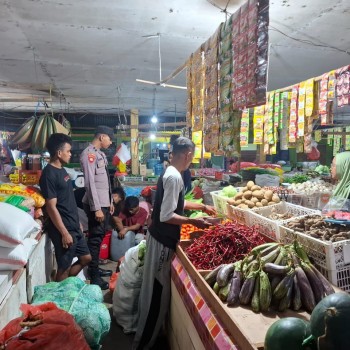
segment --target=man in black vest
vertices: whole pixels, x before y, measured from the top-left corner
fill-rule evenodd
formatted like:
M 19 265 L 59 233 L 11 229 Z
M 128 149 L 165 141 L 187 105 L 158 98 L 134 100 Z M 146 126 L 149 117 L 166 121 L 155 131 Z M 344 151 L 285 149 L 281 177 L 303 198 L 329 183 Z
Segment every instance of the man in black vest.
M 167 312 L 169 308 L 170 296 L 170 274 L 172 257 L 176 249 L 176 245 L 180 239 L 181 224 L 191 224 L 202 229 L 211 226 L 203 218 L 195 219 L 188 218 L 183 216 L 183 212 L 185 204 L 184 197 L 184 185 L 181 173 L 188 168 L 192 161 L 194 153 L 195 146 L 192 141 L 184 137 L 179 137 L 174 141 L 172 152 L 173 157 L 171 164 L 159 179 L 157 185 L 157 189 L 152 216 L 152 223 L 149 229 L 149 234 L 147 238 L 147 250 L 146 254 L 142 285 L 140 294 L 139 313 L 139 321 L 133 345 L 133 349 L 150 349 L 154 344 L 161 328 Z

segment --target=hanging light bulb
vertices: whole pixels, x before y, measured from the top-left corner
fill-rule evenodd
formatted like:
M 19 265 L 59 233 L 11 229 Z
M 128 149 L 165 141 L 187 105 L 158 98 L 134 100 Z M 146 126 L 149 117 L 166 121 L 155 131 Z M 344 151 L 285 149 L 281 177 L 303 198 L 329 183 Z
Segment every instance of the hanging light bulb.
M 156 124 L 158 121 L 157 117 L 154 115 L 153 115 L 151 119 L 151 122 L 154 124 Z
M 151 140 L 155 140 L 156 138 L 155 134 L 150 134 L 149 137 Z

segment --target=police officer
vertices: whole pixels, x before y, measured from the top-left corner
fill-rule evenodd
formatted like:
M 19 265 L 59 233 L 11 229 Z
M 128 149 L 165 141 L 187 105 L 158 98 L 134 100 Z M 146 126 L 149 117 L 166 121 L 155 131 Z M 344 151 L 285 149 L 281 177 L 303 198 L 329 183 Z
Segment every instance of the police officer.
M 99 259 L 100 247 L 106 231 L 106 226 L 114 209 L 110 179 L 107 166 L 108 164 L 106 156 L 100 149 L 107 149 L 112 143 L 114 136 L 113 129 L 106 126 L 98 126 L 93 141 L 89 145 L 82 153 L 80 159 L 81 166 L 84 172 L 85 188 L 86 192 L 82 200 L 85 211 L 88 217 L 88 229 L 89 233 L 88 240 L 88 245 L 92 259 L 89 265 L 89 272 L 91 283 L 98 285 L 103 289 L 108 289 L 109 284 L 100 277 L 111 275 L 112 271 L 100 269 L 98 265 Z

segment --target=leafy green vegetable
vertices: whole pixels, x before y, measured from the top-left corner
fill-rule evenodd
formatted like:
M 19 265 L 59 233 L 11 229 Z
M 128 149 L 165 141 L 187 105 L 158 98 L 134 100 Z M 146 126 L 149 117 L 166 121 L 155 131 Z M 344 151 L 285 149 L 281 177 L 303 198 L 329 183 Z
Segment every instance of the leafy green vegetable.
M 200 211 L 196 211 L 194 212 L 188 217 L 193 218 L 198 218 L 210 216 L 204 212 Z
M 236 197 L 234 196 L 238 193 L 237 192 L 236 188 L 231 185 L 224 187 L 221 192 L 222 196 L 230 198 Z
M 324 165 L 319 165 L 315 168 L 315 172 L 316 172 L 320 174 L 329 174 L 330 172 L 330 170 L 328 166 Z
M 310 178 L 310 177 L 304 174 L 295 174 L 294 176 L 290 177 L 285 177 L 283 181 L 286 183 L 303 183 L 311 179 Z

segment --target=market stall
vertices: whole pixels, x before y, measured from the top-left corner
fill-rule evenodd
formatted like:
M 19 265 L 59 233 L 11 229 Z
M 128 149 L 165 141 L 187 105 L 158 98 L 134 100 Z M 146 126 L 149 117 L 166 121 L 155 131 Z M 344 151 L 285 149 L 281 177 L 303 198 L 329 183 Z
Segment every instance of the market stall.
M 277 320 L 290 317 L 308 321 L 316 305 L 335 291 L 349 291 L 350 271 L 349 249 L 350 245 L 347 210 L 340 207 L 338 212 L 329 209 L 335 186 L 331 178 L 330 163 L 333 156 L 346 149 L 348 134 L 347 125 L 335 128 L 335 119 L 341 108 L 349 104 L 349 65 L 279 90 L 266 92 L 264 52 L 268 42 L 266 4 L 250 1 L 229 18 L 190 58 L 187 64 L 187 124 L 196 147 L 195 157 L 203 164 L 206 157 L 205 152 L 235 159 L 214 169 L 194 169 L 193 174 L 208 180 L 226 181 L 210 192 L 214 206 L 223 222 L 210 231 L 198 233 L 194 227 L 184 225 L 172 268 L 172 292 L 170 325 L 171 343 L 174 348 L 239 349 L 262 349 L 267 346 L 267 334 Z M 287 252 L 288 259 L 281 252 L 269 260 L 258 254 L 259 273 L 250 271 L 254 268 L 246 262 L 252 251 L 265 242 L 274 242 L 280 251 Z M 244 293 L 238 304 L 228 297 L 237 278 L 236 271 L 243 276 L 239 286 Z M 225 283 L 220 286 L 221 278 L 210 280 L 209 275 L 214 274 L 219 265 L 221 270 L 227 269 Z M 273 295 L 268 304 L 262 302 L 262 278 Z M 255 149 L 255 160 L 244 155 L 244 150 Z M 242 232 L 251 238 L 249 244 L 241 236 Z M 196 179 L 192 188 L 201 187 L 201 182 Z M 251 57 L 247 68 L 244 57 Z M 185 316 L 180 320 L 179 313 L 180 308 Z M 256 25 L 259 31 L 249 30 Z M 240 177 L 232 181 L 237 172 Z M 280 287 L 286 282 L 289 288 Z M 244 289 L 251 282 L 251 289 Z M 235 238 L 227 240 L 231 233 Z M 279 274 L 279 282 L 273 277 Z M 242 272 L 245 267 L 250 273 Z
M 183 240 L 178 246 L 175 259 L 172 264 L 172 290 L 174 294 L 171 304 L 186 309 L 186 317 L 191 320 L 195 328 L 195 334 L 189 332 L 185 322 L 179 320 L 177 307 L 171 309 L 172 314 L 170 318 L 171 342 L 180 346 L 190 347 L 190 343 L 201 341 L 199 346 L 209 349 L 263 349 L 266 335 L 268 330 L 277 320 L 289 317 L 297 318 L 308 321 L 311 313 L 317 303 L 327 295 L 341 290 L 328 282 L 325 276 L 331 280 L 326 271 L 321 269 L 320 261 L 315 259 L 315 251 L 309 249 L 305 241 L 291 238 L 289 244 L 275 243 L 263 243 L 261 250 L 258 243 L 271 241 L 269 237 L 254 232 L 255 228 L 246 226 L 233 221 L 224 223 L 205 233 L 193 232 L 191 239 Z M 253 253 L 258 260 L 261 271 L 266 271 L 267 284 L 271 294 L 268 304 L 263 307 L 261 283 L 264 272 L 258 273 L 254 283 L 247 301 L 243 301 L 247 294 L 248 289 L 242 294 L 245 284 L 242 279 L 240 286 L 239 304 L 229 300 L 235 274 L 232 278 L 233 267 L 239 267 L 244 271 L 244 260 L 248 267 L 253 261 L 250 257 Z M 302 268 L 297 265 L 292 269 L 287 260 L 283 263 L 277 262 L 279 255 L 283 256 L 282 252 L 291 250 L 297 255 Z M 280 287 L 292 272 L 292 276 L 283 298 L 277 297 Z M 254 302 L 254 298 L 256 286 L 260 289 L 257 307 Z M 245 252 L 250 250 L 249 246 L 244 250 L 238 247 L 246 246 L 248 241 L 254 247 L 247 256 Z M 232 247 L 227 243 L 228 238 L 235 241 L 236 248 Z M 221 288 L 215 287 L 225 275 L 227 282 L 221 282 Z M 340 280 L 339 287 L 347 291 L 347 287 Z M 298 300 L 296 299 L 295 288 L 300 288 Z M 303 284 L 303 278 L 308 278 L 307 289 Z M 220 269 L 231 268 L 231 270 L 220 274 Z M 248 281 L 251 275 L 246 274 L 244 281 Z M 308 256 L 316 264 L 311 266 Z M 214 271 L 214 281 L 210 276 Z M 266 255 L 262 255 L 264 250 L 268 251 Z M 285 303 L 284 298 L 291 298 Z M 277 277 L 279 283 L 273 281 Z M 258 231 L 261 226 L 255 226 Z M 246 239 L 240 233 L 244 232 Z M 321 288 L 319 294 L 316 288 Z M 271 249 L 278 249 L 276 253 Z M 276 305 L 276 298 L 280 301 Z M 258 282 L 260 277 L 260 288 Z

